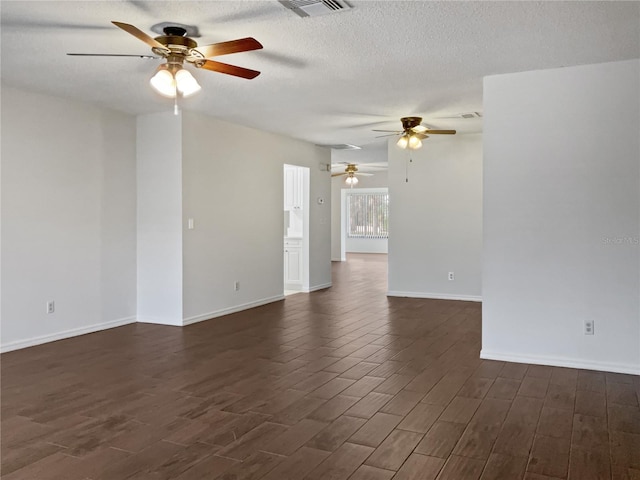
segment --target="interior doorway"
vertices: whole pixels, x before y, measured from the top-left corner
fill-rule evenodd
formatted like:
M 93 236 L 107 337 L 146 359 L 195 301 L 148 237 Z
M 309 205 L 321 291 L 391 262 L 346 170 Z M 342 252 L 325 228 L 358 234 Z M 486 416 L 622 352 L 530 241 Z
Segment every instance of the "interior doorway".
M 310 171 L 307 167 L 285 164 L 283 168 L 284 208 L 284 228 L 283 235 L 284 239 L 283 258 L 283 289 L 285 295 L 309 291 L 309 191 Z
M 377 188 L 358 188 L 342 189 L 341 194 L 340 217 L 340 258 L 346 260 L 348 253 L 388 254 L 389 220 L 389 195 L 387 186 Z

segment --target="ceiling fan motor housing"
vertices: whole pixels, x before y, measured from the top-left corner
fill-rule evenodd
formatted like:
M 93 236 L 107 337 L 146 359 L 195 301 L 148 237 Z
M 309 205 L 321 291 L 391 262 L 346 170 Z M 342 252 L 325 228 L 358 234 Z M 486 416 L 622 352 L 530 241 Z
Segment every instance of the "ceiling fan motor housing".
M 197 47 L 197 42 L 188 37 L 183 36 L 171 35 L 163 35 L 155 38 L 155 40 L 164 45 L 171 46 L 181 46 L 190 49 Z
M 248 79 L 253 79 L 261 72 L 207 59 L 208 57 L 261 49 L 262 45 L 256 40 L 250 37 L 203 46 L 203 51 L 197 50 L 197 42 L 187 36 L 188 26 L 168 24 L 163 26 L 162 34 L 154 39 L 133 25 L 121 22 L 111 21 L 114 25 L 150 46 L 155 54 L 168 60 L 165 64 L 161 65 L 153 78 L 157 79 L 157 84 L 166 83 L 166 91 L 169 92 L 169 78 L 162 70 L 166 70 L 177 75 L 182 69 L 182 65 L 185 60 L 195 66 L 195 67 Z M 197 82 L 193 79 L 189 81 L 196 87 Z M 181 74 L 184 79 L 186 74 Z
M 186 36 L 186 31 L 184 28 L 176 26 L 166 26 L 164 30 L 165 35 L 156 37 L 155 40 L 168 48 L 170 52 L 164 52 L 159 49 L 153 48 L 154 53 L 164 56 L 168 59 L 168 64 L 172 64 L 181 65 L 183 61 L 197 46 L 197 42 Z

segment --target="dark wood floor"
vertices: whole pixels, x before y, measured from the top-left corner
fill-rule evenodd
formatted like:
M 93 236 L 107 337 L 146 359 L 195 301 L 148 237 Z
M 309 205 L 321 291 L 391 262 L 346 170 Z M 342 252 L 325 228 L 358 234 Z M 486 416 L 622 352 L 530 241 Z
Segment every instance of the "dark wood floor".
M 480 360 L 481 308 L 475 303 L 386 297 L 386 257 L 381 255 L 351 255 L 348 262 L 334 265 L 334 288 L 319 292 L 289 296 L 285 301 L 184 328 L 137 324 L 2 355 L 2 479 L 137 479 L 350 480 L 589 479 L 640 480 L 640 379 L 627 375 Z

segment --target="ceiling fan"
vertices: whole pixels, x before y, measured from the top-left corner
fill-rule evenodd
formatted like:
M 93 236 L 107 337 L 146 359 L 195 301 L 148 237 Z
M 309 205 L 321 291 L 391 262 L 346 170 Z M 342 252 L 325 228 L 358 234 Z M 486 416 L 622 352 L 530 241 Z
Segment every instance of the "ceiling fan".
M 421 126 L 422 117 L 403 117 L 401 120 L 403 131 L 379 130 L 372 130 L 378 132 L 393 132 L 387 135 L 382 135 L 375 138 L 377 138 L 394 135 L 401 135 L 397 143 L 400 148 L 419 149 L 422 145 L 422 139 L 428 138 L 432 134 L 446 134 L 451 135 L 456 134 L 456 130 L 441 130 L 431 129 L 422 125 Z
M 161 94 L 167 97 L 174 98 L 178 96 L 186 97 L 199 91 L 201 87 L 188 70 L 184 69 L 183 65 L 185 61 L 195 66 L 195 67 L 248 79 L 252 79 L 258 76 L 261 72 L 212 60 L 208 58 L 229 54 L 262 49 L 263 47 L 258 41 L 250 37 L 207 45 L 198 46 L 196 41 L 186 35 L 187 30 L 180 26 L 166 26 L 163 30 L 164 35 L 153 38 L 134 26 L 126 23 L 112 21 L 114 25 L 149 45 L 154 55 L 96 54 L 70 53 L 66 55 L 79 56 L 118 56 L 148 58 L 164 58 L 166 62 L 159 66 L 150 81 L 151 86 Z
M 358 183 L 358 179 L 356 175 L 361 176 L 371 176 L 374 174 L 368 173 L 359 172 L 356 164 L 349 163 L 346 167 L 344 172 L 340 173 L 332 174 L 331 177 L 342 176 L 346 176 L 345 183 L 353 188 L 353 184 L 354 185 Z

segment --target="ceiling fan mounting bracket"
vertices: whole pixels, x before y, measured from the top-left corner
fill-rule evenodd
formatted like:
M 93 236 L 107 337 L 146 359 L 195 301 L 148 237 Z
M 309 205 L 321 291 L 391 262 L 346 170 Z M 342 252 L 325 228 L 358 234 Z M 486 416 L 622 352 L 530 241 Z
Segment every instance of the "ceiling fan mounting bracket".
M 158 35 L 168 35 L 187 36 L 193 38 L 198 38 L 201 36 L 198 27 L 195 25 L 184 24 L 174 21 L 165 21 L 152 25 L 150 28 L 150 30 Z M 183 34 L 178 31 L 174 30 L 176 27 L 182 29 L 185 33 Z M 169 32 L 177 32 L 175 33 L 167 33 Z M 171 29 L 168 31 L 165 29 Z
M 404 117 L 402 118 L 401 119 L 402 125 L 404 130 L 408 130 L 413 128 L 421 124 L 422 120 L 422 117 Z
M 179 26 L 170 25 L 172 26 L 166 26 L 163 28 L 163 32 L 165 36 L 174 36 L 185 37 L 187 32 L 188 31 L 184 28 Z

